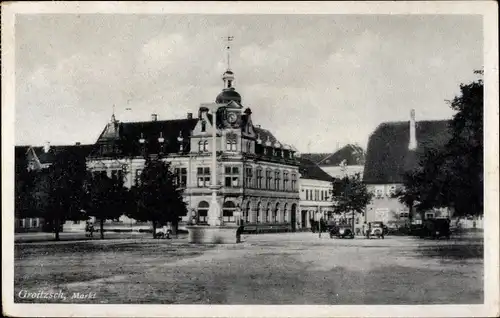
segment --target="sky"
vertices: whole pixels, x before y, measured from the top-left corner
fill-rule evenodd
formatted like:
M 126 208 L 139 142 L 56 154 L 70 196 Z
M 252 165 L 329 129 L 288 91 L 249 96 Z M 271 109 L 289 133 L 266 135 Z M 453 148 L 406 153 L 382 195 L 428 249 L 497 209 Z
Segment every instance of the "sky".
M 16 84 L 15 101 L 15 144 L 20 145 L 94 143 L 110 119 L 114 105 L 117 119 L 124 122 L 150 120 L 151 114 L 156 112 L 160 120 L 185 118 L 188 111 L 196 114 L 201 103 L 213 102 L 223 87 L 221 76 L 226 69 L 225 36 L 234 36 L 231 53 L 231 67 L 235 74 L 234 88 L 242 95 L 242 106 L 251 108 L 253 122 L 269 130 L 283 143 L 294 145 L 301 152 L 331 152 L 348 143 L 356 143 L 365 148 L 370 134 L 383 122 L 409 120 L 410 110 L 415 109 L 417 120 L 442 119 L 452 118 L 453 113 L 446 101 L 458 94 L 460 83 L 467 83 L 478 78 L 472 71 L 483 68 L 483 34 L 481 16 L 449 15 L 216 15 L 49 14 L 24 15 L 16 16 L 15 33 Z

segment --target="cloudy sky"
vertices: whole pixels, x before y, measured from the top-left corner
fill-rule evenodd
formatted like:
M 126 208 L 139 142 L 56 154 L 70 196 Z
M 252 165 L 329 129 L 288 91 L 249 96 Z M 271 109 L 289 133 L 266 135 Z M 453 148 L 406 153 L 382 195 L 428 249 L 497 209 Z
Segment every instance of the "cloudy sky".
M 196 113 L 200 103 L 212 102 L 223 86 L 221 75 L 225 69 L 224 36 L 234 35 L 231 64 L 236 76 L 235 87 L 242 96 L 244 106 L 252 108 L 254 122 L 272 131 L 282 142 L 295 145 L 302 152 L 333 152 L 338 144 L 357 143 L 365 147 L 370 134 L 381 122 L 407 120 L 411 109 L 415 108 L 417 120 L 450 118 L 453 114 L 446 102 L 459 92 L 459 84 L 476 78 L 472 71 L 483 67 L 482 21 L 480 16 L 446 15 L 437 16 L 339 15 L 106 15 L 90 14 L 42 15 L 17 15 L 15 28 L 16 46 L 16 144 L 40 145 L 49 140 L 52 144 L 93 143 L 109 120 L 114 103 L 117 118 L 122 121 L 148 121 L 151 113 L 157 113 L 160 119 L 184 118 L 187 112 Z

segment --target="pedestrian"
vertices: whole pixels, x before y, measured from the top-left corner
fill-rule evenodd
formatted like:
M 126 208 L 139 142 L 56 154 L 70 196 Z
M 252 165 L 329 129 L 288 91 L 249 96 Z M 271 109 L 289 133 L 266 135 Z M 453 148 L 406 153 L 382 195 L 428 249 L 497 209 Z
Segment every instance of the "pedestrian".
M 365 221 L 362 226 L 362 235 L 365 236 L 366 234 L 366 225 L 367 225 Z
M 94 227 L 93 223 L 92 225 L 91 223 L 89 226 L 90 237 L 93 237 Z

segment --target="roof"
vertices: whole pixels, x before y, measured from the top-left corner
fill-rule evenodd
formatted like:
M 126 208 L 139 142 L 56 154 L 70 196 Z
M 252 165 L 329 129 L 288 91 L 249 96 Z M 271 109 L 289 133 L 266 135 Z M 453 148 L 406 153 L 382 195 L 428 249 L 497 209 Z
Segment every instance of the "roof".
M 299 169 L 299 173 L 301 174 L 301 178 L 308 179 L 310 179 L 333 182 L 334 178 L 324 171 L 316 164 L 312 161 L 308 159 L 301 157 L 298 159 L 300 164 Z
M 450 121 L 446 120 L 437 120 L 433 121 L 420 121 L 416 122 L 416 130 L 417 148 L 415 152 L 408 149 L 409 141 L 409 121 L 401 122 L 390 122 L 379 125 L 369 138 L 367 153 L 363 176 L 364 182 L 374 184 L 403 183 L 402 176 L 405 172 L 414 168 L 417 166 L 420 154 L 425 148 L 430 147 L 440 148 L 444 146 L 451 136 L 448 126 Z
M 346 165 L 363 165 L 365 160 L 365 154 L 364 150 L 360 146 L 352 144 L 348 144 L 338 150 L 334 153 L 324 158 L 319 162 L 316 163 L 321 166 L 339 166 L 345 159 Z
M 121 152 L 121 155 L 132 156 L 140 156 L 142 152 L 142 145 L 138 142 L 141 138 L 145 139 L 146 149 L 148 153 L 159 153 L 160 147 L 158 140 L 160 136 L 164 138 L 164 153 L 177 153 L 179 150 L 179 142 L 177 139 L 180 135 L 184 138 L 183 142 L 186 147 L 184 149 L 187 153 L 189 150 L 189 145 L 188 141 L 192 131 L 196 126 L 198 119 L 194 118 L 183 119 L 156 121 L 134 122 L 118 123 L 118 138 L 116 141 L 117 145 Z M 102 137 L 104 132 L 97 141 L 91 154 L 101 156 L 99 147 L 103 143 L 108 143 L 107 139 Z
M 15 165 L 25 165 L 27 160 L 28 150 L 33 150 L 36 156 L 41 164 L 51 163 L 55 160 L 57 156 L 63 153 L 71 153 L 75 155 L 80 158 L 85 158 L 90 152 L 93 146 L 94 145 L 52 145 L 49 150 L 50 151 L 46 153 L 43 146 L 15 146 Z
M 303 153 L 300 157 L 306 158 L 312 161 L 317 164 L 321 167 L 325 167 L 338 166 L 345 160 L 347 165 L 363 165 L 365 161 L 365 154 L 364 150 L 360 146 L 353 144 L 349 144 L 332 153 Z

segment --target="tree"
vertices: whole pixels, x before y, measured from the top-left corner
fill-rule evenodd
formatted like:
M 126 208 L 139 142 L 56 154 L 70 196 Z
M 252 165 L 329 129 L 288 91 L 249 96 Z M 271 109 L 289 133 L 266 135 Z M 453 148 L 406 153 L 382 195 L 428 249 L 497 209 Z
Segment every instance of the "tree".
M 431 145 L 424 148 L 420 153 L 419 165 L 413 171 L 407 171 L 404 176 L 404 188 L 396 194 L 399 200 L 409 206 L 416 202 L 419 210 L 424 211 L 431 208 L 448 207 L 455 207 L 455 215 L 460 216 L 469 214 L 476 215 L 483 213 L 483 151 L 484 147 L 483 140 L 483 81 L 480 79 L 469 84 L 460 86 L 461 94 L 449 102 L 452 109 L 457 111 L 450 123 L 451 138 L 445 143 L 444 147 L 436 148 Z M 482 74 L 482 71 L 476 71 L 477 74 Z
M 357 173 L 352 176 L 346 176 L 341 179 L 335 179 L 332 184 L 333 192 L 333 201 L 336 202 L 336 212 L 354 212 L 363 213 L 366 207 L 372 201 L 373 194 L 369 192 L 366 186 L 362 181 L 360 173 Z
M 148 160 L 139 179 L 139 184 L 132 189 L 137 203 L 136 209 L 130 209 L 129 216 L 137 220 L 144 221 L 151 221 L 153 229 L 153 238 L 156 234 L 156 229 L 158 225 L 163 225 L 170 221 L 176 229 L 178 227 L 179 217 L 187 215 L 187 208 L 182 196 L 182 190 L 176 186 L 175 175 L 171 172 L 169 163 L 159 160 Z
M 43 217 L 46 223 L 55 234 L 55 240 L 59 240 L 59 234 L 65 220 L 70 219 L 76 219 L 80 217 L 83 195 L 84 197 L 83 184 L 86 174 L 86 168 L 85 159 L 69 151 L 64 151 L 56 155 L 53 163 L 47 168 L 36 173 L 32 195 L 37 211 L 37 216 Z
M 87 195 L 85 207 L 88 215 L 96 217 L 99 221 L 100 227 L 100 238 L 104 240 L 104 221 L 107 219 L 114 219 L 124 214 L 128 200 L 127 201 L 128 192 L 123 183 L 123 179 L 117 178 L 109 178 L 105 172 L 100 173 L 88 174 L 86 186 L 86 195 Z

